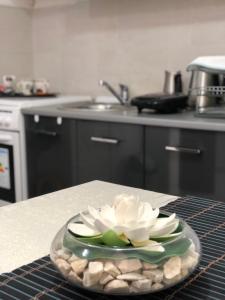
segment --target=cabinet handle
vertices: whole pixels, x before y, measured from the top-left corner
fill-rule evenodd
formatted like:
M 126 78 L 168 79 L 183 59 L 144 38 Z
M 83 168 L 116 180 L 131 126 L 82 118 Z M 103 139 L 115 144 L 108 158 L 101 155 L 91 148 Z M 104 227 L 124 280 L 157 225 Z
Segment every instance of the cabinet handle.
M 199 149 L 188 148 L 184 147 L 174 146 L 165 146 L 165 150 L 168 151 L 174 152 L 185 153 L 198 155 L 201 154 L 202 151 Z
M 89 139 L 93 142 L 101 143 L 112 144 L 118 144 L 119 142 L 119 140 L 115 139 L 108 138 L 98 137 L 93 136 Z
M 50 136 L 54 137 L 58 135 L 57 132 L 44 130 L 35 130 L 34 132 L 37 134 L 43 135 Z

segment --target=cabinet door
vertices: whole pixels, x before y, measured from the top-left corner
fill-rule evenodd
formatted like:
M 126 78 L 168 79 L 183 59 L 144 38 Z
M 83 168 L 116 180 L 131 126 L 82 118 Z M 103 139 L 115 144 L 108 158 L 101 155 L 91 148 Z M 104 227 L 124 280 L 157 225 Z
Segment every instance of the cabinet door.
M 224 201 L 225 203 L 225 133 L 223 132 L 217 132 L 216 134 L 215 132 L 216 140 L 214 145 L 215 147 L 215 164 L 213 172 L 215 177 L 214 179 L 215 191 L 215 199 L 219 201 Z
M 143 187 L 143 128 L 140 126 L 104 122 L 78 121 L 78 182 L 81 183 L 93 180 L 102 180 L 120 184 L 128 185 L 132 186 Z
M 34 122 L 33 116 L 28 116 L 25 118 L 26 122 L 26 134 L 27 156 L 28 184 L 29 197 L 33 197 L 48 193 L 71 186 L 75 183 L 75 176 L 71 166 L 72 140 L 72 131 L 74 135 L 75 126 L 74 121 L 65 119 L 64 118 L 61 125 L 57 125 L 56 118 L 46 117 L 40 117 L 39 123 Z M 73 148 L 73 156 L 76 155 Z
M 110 181 L 111 177 L 111 171 L 110 156 L 109 154 L 111 145 L 107 143 L 103 143 L 97 142 L 92 141 L 93 138 L 105 137 L 109 137 L 109 124 L 104 122 L 78 121 L 78 183 L 82 183 L 94 180 Z
M 215 149 L 214 145 L 215 139 L 215 134 L 212 132 L 191 130 L 175 129 L 152 127 L 146 127 L 146 146 L 145 150 L 146 160 L 146 188 L 157 191 L 167 193 L 179 195 L 188 195 L 201 196 L 211 198 L 215 196 L 214 174 L 215 158 Z

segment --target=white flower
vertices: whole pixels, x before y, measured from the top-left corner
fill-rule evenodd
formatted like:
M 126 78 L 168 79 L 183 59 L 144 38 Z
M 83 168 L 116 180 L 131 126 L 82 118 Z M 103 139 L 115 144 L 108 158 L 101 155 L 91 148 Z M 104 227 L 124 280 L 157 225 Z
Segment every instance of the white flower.
M 175 218 L 176 214 L 173 214 L 168 217 L 159 217 L 159 208 L 152 209 L 152 206 L 147 202 L 143 202 L 137 197 L 131 195 L 121 194 L 116 197 L 112 206 L 106 205 L 99 210 L 89 206 L 88 209 L 88 214 L 80 213 L 83 224 L 79 224 L 79 228 L 73 230 L 78 235 L 80 230 L 85 237 L 85 229 L 90 236 L 90 232 L 95 232 L 95 234 L 103 234 L 112 229 L 118 236 L 122 236 L 130 240 L 134 246 L 142 246 L 152 251 L 164 251 L 164 248 L 160 244 L 155 241 L 151 241 L 151 238 L 156 238 L 168 235 L 175 231 L 179 223 L 179 220 Z M 82 230 L 80 226 L 83 226 Z

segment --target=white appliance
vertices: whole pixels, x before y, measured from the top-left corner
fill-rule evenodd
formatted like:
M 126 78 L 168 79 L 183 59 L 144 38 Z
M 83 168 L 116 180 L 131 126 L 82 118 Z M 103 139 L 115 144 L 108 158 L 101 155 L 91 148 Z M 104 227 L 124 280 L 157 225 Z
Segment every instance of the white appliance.
M 54 98 L 5 98 L 0 98 L 0 205 L 2 205 L 10 202 L 12 203 L 27 199 L 28 195 L 27 188 L 26 159 L 25 135 L 24 120 L 22 110 L 24 108 L 62 103 L 75 102 L 77 101 L 90 100 L 90 97 L 62 96 Z

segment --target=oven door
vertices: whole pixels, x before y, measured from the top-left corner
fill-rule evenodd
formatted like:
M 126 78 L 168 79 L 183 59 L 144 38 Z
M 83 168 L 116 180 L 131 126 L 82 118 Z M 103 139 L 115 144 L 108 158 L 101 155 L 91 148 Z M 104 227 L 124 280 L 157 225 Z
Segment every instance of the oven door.
M 21 177 L 21 173 L 20 175 L 21 169 L 20 153 L 19 138 L 19 133 L 13 132 L 0 131 L 0 200 L 14 203 L 16 200 L 21 198 L 22 189 Z

